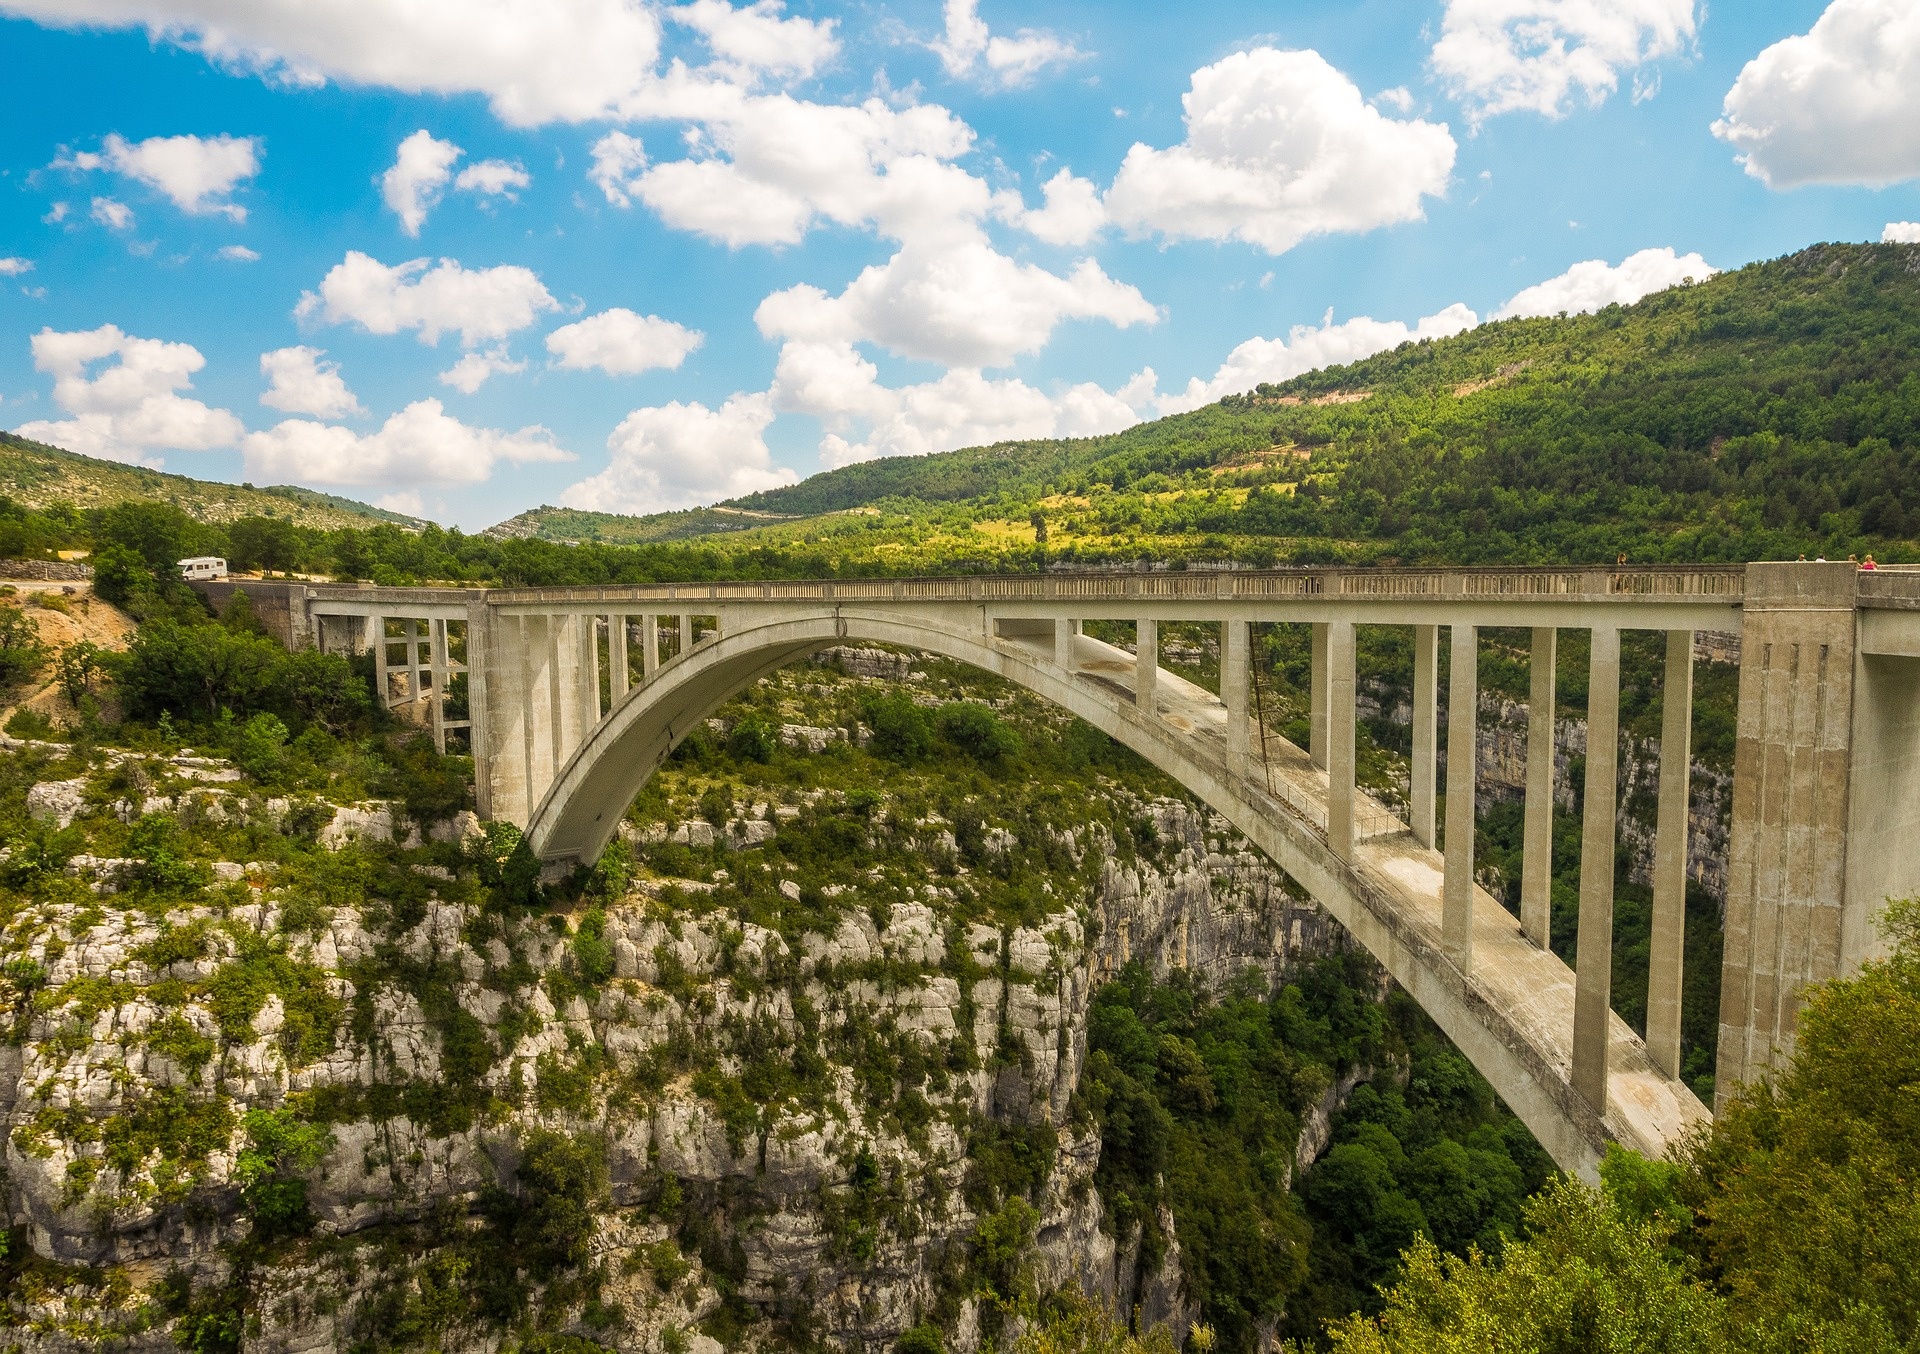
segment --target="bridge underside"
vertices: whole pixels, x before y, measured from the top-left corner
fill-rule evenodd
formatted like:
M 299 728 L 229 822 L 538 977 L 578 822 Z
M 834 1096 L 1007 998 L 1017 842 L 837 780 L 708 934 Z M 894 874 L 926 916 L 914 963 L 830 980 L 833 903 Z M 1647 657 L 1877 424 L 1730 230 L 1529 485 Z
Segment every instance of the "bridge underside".
M 1654 1156 L 1709 1115 L 1687 1086 L 1658 1068 L 1641 1039 L 1616 1015 L 1608 1015 L 1606 1108 L 1600 1113 L 1572 1084 L 1576 974 L 1524 934 L 1520 922 L 1476 886 L 1469 958 L 1463 967 L 1442 943 L 1444 857 L 1420 843 L 1387 807 L 1362 795 L 1353 803 L 1352 853 L 1344 860 L 1327 844 L 1328 777 L 1302 750 L 1275 738 L 1270 741 L 1272 771 L 1231 755 L 1227 709 L 1213 693 L 1156 670 L 1150 711 L 1137 703 L 1134 655 L 1079 634 L 1062 647 L 1051 633 L 985 635 L 977 609 L 967 617 L 924 606 L 915 612 L 823 607 L 783 609 L 776 621 L 750 616 L 664 664 L 650 680 L 625 694 L 568 758 L 529 817 L 528 840 L 543 859 L 595 859 L 636 794 L 680 739 L 717 706 L 754 681 L 823 647 L 858 639 L 931 652 L 994 673 L 1060 705 L 1144 756 L 1215 809 L 1309 892 L 1405 987 L 1486 1077 L 1562 1167 L 1591 1177 L 1609 1139 Z

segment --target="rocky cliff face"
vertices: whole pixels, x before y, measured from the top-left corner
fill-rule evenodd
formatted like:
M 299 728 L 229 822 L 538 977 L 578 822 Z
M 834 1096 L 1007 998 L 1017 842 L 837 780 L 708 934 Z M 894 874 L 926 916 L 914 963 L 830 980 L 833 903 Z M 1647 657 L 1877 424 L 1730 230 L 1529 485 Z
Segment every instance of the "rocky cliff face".
M 456 844 L 383 845 L 406 826 L 368 804 L 319 828 L 320 852 L 216 869 L 213 882 L 164 907 L 79 875 L 39 881 L 7 908 L 0 944 L 14 1039 L 0 1048 L 8 1210 L 30 1246 L 1 1338 L 21 1349 L 170 1348 L 183 1330 L 257 1351 L 511 1348 L 535 1328 L 621 1350 L 714 1351 L 713 1331 L 883 1349 L 917 1321 L 938 1319 L 958 1349 L 975 1347 L 994 1318 L 977 1303 L 988 1237 L 1009 1230 L 1042 1287 L 1075 1281 L 1123 1310 L 1185 1330 L 1176 1246 L 1152 1271 L 1101 1226 L 1097 1139 L 1073 1109 L 1094 985 L 1128 959 L 1225 978 L 1251 963 L 1271 973 L 1339 944 L 1336 927 L 1218 820 L 1175 800 L 1120 804 L 1145 845 L 1123 851 L 1099 823 L 1053 835 L 1083 887 L 1038 899 L 1027 924 L 989 924 L 945 885 L 803 888 L 772 856 L 735 866 L 740 886 L 812 911 L 812 925 L 771 928 L 711 899 L 711 882 L 646 878 L 554 914 L 502 911 Z M 984 1137 L 1013 1136 L 1050 1159 L 1031 1219 L 1013 1207 L 968 1149 Z M 952 850 L 946 824 L 882 819 L 872 830 L 912 849 Z M 760 820 L 759 846 L 834 804 L 816 799 Z M 234 794 L 223 811 L 274 833 L 287 813 Z M 985 856 L 1032 844 L 994 828 Z

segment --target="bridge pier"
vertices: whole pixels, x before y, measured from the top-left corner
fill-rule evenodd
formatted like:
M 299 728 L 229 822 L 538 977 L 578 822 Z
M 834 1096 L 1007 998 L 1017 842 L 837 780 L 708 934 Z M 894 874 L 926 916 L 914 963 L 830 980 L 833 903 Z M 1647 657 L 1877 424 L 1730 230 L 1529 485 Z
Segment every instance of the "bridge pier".
M 1646 1042 L 1654 1062 L 1670 1075 L 1680 1076 L 1682 996 L 1690 798 L 1691 735 L 1693 668 L 1693 630 L 1667 631 L 1662 701 L 1661 755 L 1657 805 Z
M 1521 896 L 1522 931 L 1537 945 L 1547 950 L 1551 943 L 1552 824 L 1554 804 L 1555 753 L 1554 741 L 1557 710 L 1557 631 L 1554 627 L 1533 627 L 1531 634 L 1531 655 L 1529 685 L 1529 718 L 1524 809 Z
M 1436 847 L 1437 736 L 1438 716 L 1438 625 L 1429 624 L 1414 625 L 1413 677 L 1410 762 L 1409 829 L 1416 842 L 1430 850 Z
M 1575 1088 L 1599 1111 L 1605 1111 L 1608 1075 L 1616 833 L 1620 642 L 1618 629 L 1606 625 L 1591 630 L 1585 790 L 1581 811 L 1583 831 L 1580 876 L 1572 1078 Z
M 1477 740 L 1477 627 L 1457 622 L 1450 626 L 1449 714 L 1442 915 L 1442 942 L 1445 955 L 1464 972 L 1472 971 Z

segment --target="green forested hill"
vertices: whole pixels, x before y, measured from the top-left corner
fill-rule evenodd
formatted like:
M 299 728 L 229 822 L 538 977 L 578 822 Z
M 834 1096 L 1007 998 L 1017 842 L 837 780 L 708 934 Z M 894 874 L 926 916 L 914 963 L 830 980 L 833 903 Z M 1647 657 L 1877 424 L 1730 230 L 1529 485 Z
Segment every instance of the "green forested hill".
M 1870 548 L 1908 558 L 1920 522 L 1920 246 L 1825 245 L 1587 316 L 1503 321 L 1448 339 L 1419 343 L 1102 438 L 1017 443 L 855 465 L 727 505 L 804 517 L 878 507 L 882 518 L 768 527 L 734 536 L 729 545 L 813 546 L 927 567 L 959 556 L 1017 566 L 1036 511 L 1048 521 L 1048 558 L 1170 557 L 1269 560 L 1478 560 L 1725 559 Z
M 263 489 L 212 482 L 84 456 L 0 431 L 0 494 L 22 507 L 39 511 L 61 503 L 79 510 L 106 508 L 125 502 L 170 502 L 196 521 L 211 524 L 228 523 L 249 515 L 283 518 L 299 526 L 320 529 L 369 526 L 382 522 L 417 528 L 420 520 L 338 496 L 295 486 L 274 486 Z

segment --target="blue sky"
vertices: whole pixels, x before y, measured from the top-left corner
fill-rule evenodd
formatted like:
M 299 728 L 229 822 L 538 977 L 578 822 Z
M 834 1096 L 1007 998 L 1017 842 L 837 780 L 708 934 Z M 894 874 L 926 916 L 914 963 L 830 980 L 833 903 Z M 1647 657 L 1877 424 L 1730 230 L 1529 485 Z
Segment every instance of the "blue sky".
M 634 513 L 708 502 L 859 459 L 1020 437 L 1106 432 L 1320 365 L 1511 313 L 1587 308 L 1820 241 L 1920 236 L 1920 7 L 1907 0 L 1778 0 L 1708 9 L 1692 0 L 1454 0 L 1134 6 L 970 0 L 733 5 L 724 0 L 0 0 L 0 52 L 13 79 L 0 149 L 0 424 L 78 450 L 208 478 L 307 483 L 477 529 L 543 501 Z

